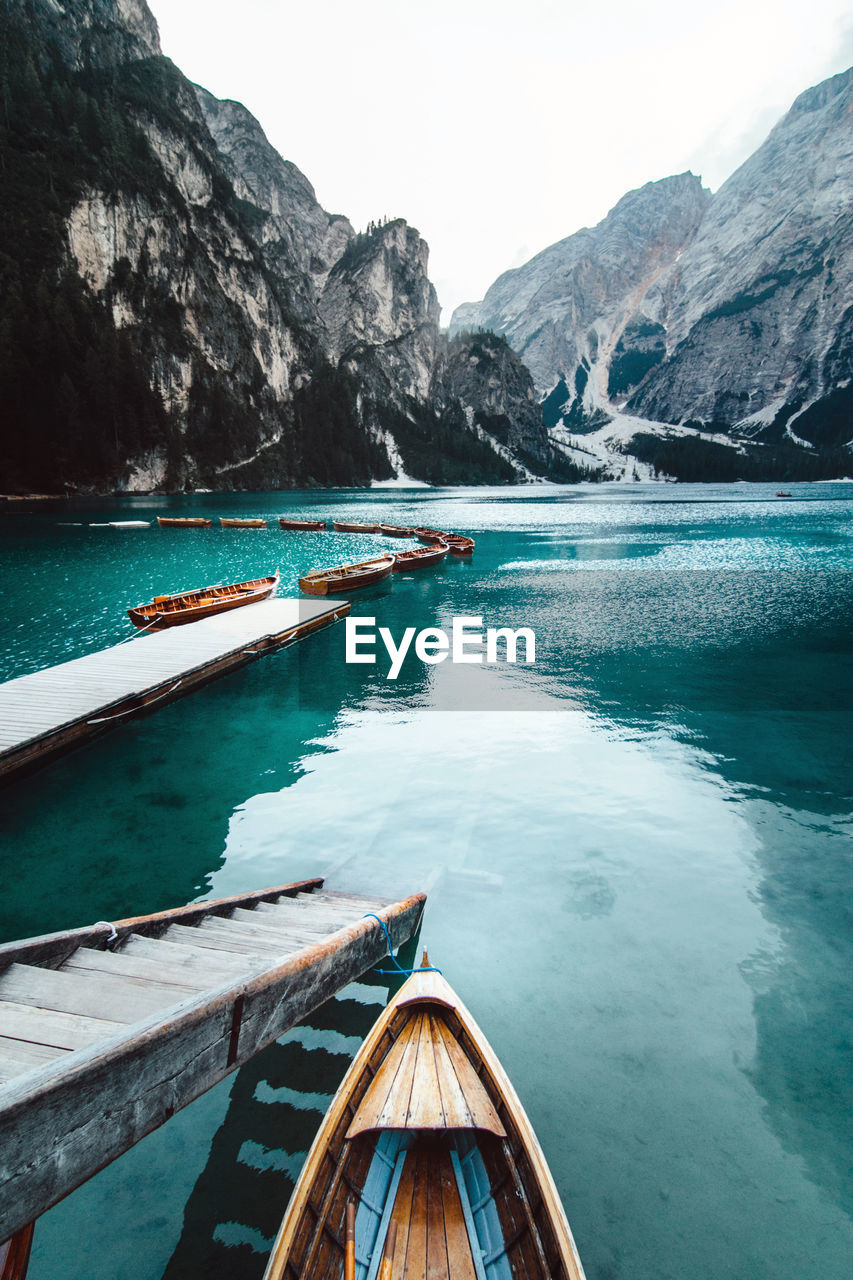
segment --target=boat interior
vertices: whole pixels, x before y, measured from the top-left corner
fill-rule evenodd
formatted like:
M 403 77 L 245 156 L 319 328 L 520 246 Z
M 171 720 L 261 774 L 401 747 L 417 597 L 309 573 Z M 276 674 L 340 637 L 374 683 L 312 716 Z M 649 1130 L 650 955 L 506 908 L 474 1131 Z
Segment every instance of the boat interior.
M 455 1011 L 437 1003 L 399 1010 L 371 1058 L 374 1070 L 368 1071 L 336 1123 L 295 1226 L 286 1258 L 273 1256 L 267 1280 L 340 1280 L 344 1266 L 347 1205 L 355 1206 L 355 1280 L 416 1280 L 563 1280 L 567 1278 L 546 1205 L 512 1115 L 491 1086 L 475 1045 Z

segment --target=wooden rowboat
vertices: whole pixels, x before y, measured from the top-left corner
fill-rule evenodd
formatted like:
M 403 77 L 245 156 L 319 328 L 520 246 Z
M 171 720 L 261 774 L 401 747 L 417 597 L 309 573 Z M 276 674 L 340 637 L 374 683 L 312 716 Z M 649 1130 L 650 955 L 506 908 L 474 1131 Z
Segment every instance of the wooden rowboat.
M 326 569 L 316 570 L 299 579 L 299 587 L 304 593 L 314 595 L 328 595 L 339 589 L 349 591 L 369 586 L 388 577 L 393 571 L 395 560 L 394 555 L 386 554 L 385 556 L 363 562 Z
M 333 529 L 340 532 L 357 532 L 361 533 L 370 532 L 378 532 L 381 527 L 377 524 L 337 521 L 333 521 Z
M 280 517 L 278 521 L 282 530 L 304 531 L 323 530 L 327 529 L 327 522 L 323 520 L 307 520 L 291 519 Z
M 449 535 L 441 531 L 424 527 L 415 528 L 415 535 L 418 540 L 423 543 L 432 544 L 443 542 Z
M 220 517 L 220 526 L 228 528 L 236 527 L 239 528 L 267 528 L 267 523 L 266 519 L 246 518 L 226 518 Z
M 212 586 L 178 594 L 155 597 L 151 603 L 128 609 L 128 615 L 135 626 L 146 629 L 159 630 L 192 622 L 205 617 L 266 599 L 275 593 L 280 577 L 278 570 L 274 575 L 234 584 Z
M 414 528 L 380 524 L 377 529 L 382 535 L 393 537 L 413 537 L 415 533 Z
M 464 1005 L 437 971 L 420 972 L 409 978 L 375 1024 L 349 1068 L 309 1152 L 274 1245 L 264 1280 L 339 1280 L 342 1274 L 360 1280 L 411 1280 L 429 1275 L 430 1280 L 583 1280 L 584 1273 L 560 1199 L 533 1129 L 501 1064 Z M 343 1240 L 349 1217 L 354 1248 Z
M 448 550 L 445 545 L 433 545 L 402 552 L 396 555 L 394 568 L 394 572 L 403 572 L 413 569 L 424 568 L 437 564 L 446 557 Z
M 196 517 L 191 518 L 165 517 L 158 516 L 157 519 L 159 527 L 193 528 L 211 527 L 213 522 L 211 519 Z
M 450 553 L 459 556 L 468 556 L 473 554 L 475 543 L 474 539 L 463 535 L 426 528 L 417 528 L 414 535 L 423 543 L 434 544 L 441 542 L 445 543 Z
M 460 535 L 452 535 L 448 534 L 444 538 L 450 554 L 458 556 L 468 556 L 472 555 L 475 547 L 475 543 L 474 539 Z

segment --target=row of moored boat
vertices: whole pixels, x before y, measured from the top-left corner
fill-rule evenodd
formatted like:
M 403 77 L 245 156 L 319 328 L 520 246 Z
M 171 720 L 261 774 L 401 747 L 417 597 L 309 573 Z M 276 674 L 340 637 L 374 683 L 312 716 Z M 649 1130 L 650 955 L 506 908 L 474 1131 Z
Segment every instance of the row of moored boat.
M 475 541 L 465 535 L 423 527 L 419 528 L 335 522 L 334 529 L 345 532 L 378 532 L 391 537 L 413 537 L 425 545 L 393 554 L 389 553 L 365 561 L 311 571 L 299 579 L 299 587 L 306 595 L 327 596 L 339 590 L 349 592 L 379 583 L 395 572 L 406 572 L 437 565 L 449 554 L 466 558 L 473 554 Z M 135 626 L 144 630 L 159 630 L 187 623 L 269 598 L 277 591 L 281 575 L 277 572 L 273 575 L 233 584 L 217 585 L 176 594 L 158 596 L 151 602 L 128 609 L 128 615 Z M 292 522 L 304 529 L 310 522 Z M 317 527 L 325 527 L 324 522 L 314 522 Z

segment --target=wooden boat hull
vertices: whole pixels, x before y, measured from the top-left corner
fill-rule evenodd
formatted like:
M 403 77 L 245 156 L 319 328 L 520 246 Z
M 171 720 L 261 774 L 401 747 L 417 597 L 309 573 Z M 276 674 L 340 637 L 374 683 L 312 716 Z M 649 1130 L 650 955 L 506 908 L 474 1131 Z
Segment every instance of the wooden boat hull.
M 333 594 L 337 591 L 350 591 L 374 585 L 390 576 L 394 568 L 395 556 L 388 555 L 374 560 L 341 566 L 327 570 L 318 570 L 299 579 L 299 587 L 304 593 L 312 595 L 323 595 Z
M 382 524 L 378 526 L 378 531 L 385 536 L 392 537 L 414 537 L 415 531 L 413 528 L 387 525 Z
M 463 535 L 426 528 L 418 528 L 415 532 L 416 537 L 423 543 L 432 545 L 442 542 L 446 545 L 450 553 L 457 556 L 469 556 L 473 554 L 475 543 L 474 539 Z
M 304 531 L 327 530 L 327 522 L 323 520 L 295 520 L 279 517 L 278 522 L 281 529 L 288 531 Z
M 394 572 L 404 572 L 415 569 L 430 567 L 442 561 L 448 553 L 447 547 L 443 545 L 433 545 L 415 550 L 402 552 L 396 556 Z
M 235 584 L 198 589 L 194 591 L 156 598 L 150 604 L 128 609 L 128 615 L 136 627 L 152 631 L 182 625 L 266 599 L 275 594 L 281 576 L 277 573 L 272 576 Z
M 433 544 L 443 542 L 448 535 L 441 531 L 422 527 L 415 530 L 415 535 L 418 541 L 427 544 Z
M 379 525 L 375 524 L 365 523 L 333 521 L 333 530 L 341 532 L 374 533 L 379 531 Z
M 176 518 L 158 516 L 157 519 L 159 527 L 190 528 L 204 528 L 211 527 L 213 523 L 212 519 L 202 518 Z
M 522 1280 L 583 1280 L 584 1273 L 558 1193 L 527 1116 L 503 1068 L 473 1018 L 443 978 L 435 972 L 416 972 L 382 1013 L 352 1063 L 314 1141 L 291 1198 L 263 1280 L 340 1280 L 347 1202 L 355 1201 L 356 1278 L 375 1277 L 392 1221 L 398 1227 L 389 1269 L 378 1273 L 393 1280 L 428 1275 L 431 1280 L 483 1280 L 482 1252 L 488 1251 L 490 1275 Z
M 220 525 L 224 528 L 267 528 L 267 521 L 263 519 L 252 519 L 226 518 L 220 517 Z
M 446 540 L 446 544 L 450 554 L 463 557 L 472 555 L 474 550 L 475 544 L 474 540 L 466 537 L 454 537 L 448 536 Z

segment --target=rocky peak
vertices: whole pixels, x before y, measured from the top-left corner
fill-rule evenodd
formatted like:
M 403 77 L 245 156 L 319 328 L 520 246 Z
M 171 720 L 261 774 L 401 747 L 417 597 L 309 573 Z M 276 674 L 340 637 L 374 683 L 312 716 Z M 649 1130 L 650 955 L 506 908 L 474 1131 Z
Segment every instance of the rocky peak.
M 505 273 L 490 288 L 482 302 L 458 309 L 451 322 L 451 333 L 472 325 L 505 333 L 513 348 L 523 357 L 541 390 L 550 390 L 560 377 L 571 376 L 583 357 L 593 363 L 600 347 L 612 348 L 643 295 L 690 240 L 702 218 L 710 195 L 691 172 L 647 184 L 626 194 L 595 228 L 586 228 L 544 250 L 520 268 Z
M 853 218 L 850 201 L 853 188 L 853 72 L 848 70 L 801 94 L 758 149 L 716 192 L 695 238 L 662 284 L 660 302 L 667 328 L 667 359 L 651 372 L 630 402 L 640 413 L 672 423 L 692 419 L 732 426 L 741 422 L 750 433 L 768 426 L 779 412 L 787 419 L 833 394 L 851 373 L 850 299 L 853 294 Z
M 353 236 L 330 273 L 319 302 L 320 314 L 327 330 L 329 355 L 336 361 L 358 360 L 370 352 L 393 374 L 404 393 L 422 400 L 428 398 L 439 333 L 440 305 L 427 273 L 428 246 L 417 231 L 400 218 Z
M 312 185 L 296 165 L 282 158 L 270 143 L 256 118 L 240 103 L 230 100 L 220 100 L 199 86 L 195 86 L 196 96 L 223 163 L 237 195 L 269 215 L 259 235 L 267 259 L 286 276 L 298 272 L 309 281 L 315 294 L 322 289 L 329 271 L 343 252 L 354 232 L 346 217 L 326 213 L 318 202 Z

